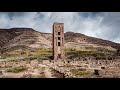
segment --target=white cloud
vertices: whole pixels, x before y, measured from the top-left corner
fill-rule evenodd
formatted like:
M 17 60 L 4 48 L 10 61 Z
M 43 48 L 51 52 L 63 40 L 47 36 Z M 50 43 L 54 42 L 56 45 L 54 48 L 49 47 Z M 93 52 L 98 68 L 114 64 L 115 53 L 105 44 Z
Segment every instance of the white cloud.
M 65 32 L 70 31 L 82 33 L 87 35 L 90 36 L 96 37 L 113 41 L 118 42 L 120 42 L 120 29 L 119 31 L 120 23 L 120 13 L 118 12 L 110 12 L 112 13 L 105 12 L 95 15 L 90 12 L 87 13 L 88 15 L 89 16 L 84 16 L 86 13 L 84 12 L 79 12 L 81 13 L 75 12 L 39 12 L 28 12 L 21 14 L 21 12 L 14 12 L 14 14 L 10 15 L 9 14 L 11 13 L 2 13 L 1 11 L 0 16 L 0 28 L 5 28 L 22 27 L 32 28 L 34 29 L 41 32 L 47 32 L 51 33 L 52 31 L 52 26 L 54 22 L 63 22 L 65 26 Z

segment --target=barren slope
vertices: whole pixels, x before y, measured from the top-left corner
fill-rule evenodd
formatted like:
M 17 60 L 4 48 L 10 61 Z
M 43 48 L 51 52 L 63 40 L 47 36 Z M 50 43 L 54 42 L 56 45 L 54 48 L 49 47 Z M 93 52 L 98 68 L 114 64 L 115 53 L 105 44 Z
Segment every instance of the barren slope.
M 11 29 L 0 29 L 0 46 L 2 50 L 12 50 L 16 48 L 16 49 L 19 48 L 23 48 L 38 49 L 38 48 L 45 49 L 52 48 L 52 34 L 50 33 L 44 33 L 33 30 L 35 29 L 27 28 L 13 28 Z M 116 43 L 110 41 L 97 38 L 87 36 L 83 34 L 71 32 L 66 32 L 65 35 L 65 48 L 72 48 L 81 49 L 81 50 L 87 47 L 88 48 L 94 49 L 96 47 L 102 47 L 107 48 L 113 50 L 116 48 L 120 48 L 120 44 Z

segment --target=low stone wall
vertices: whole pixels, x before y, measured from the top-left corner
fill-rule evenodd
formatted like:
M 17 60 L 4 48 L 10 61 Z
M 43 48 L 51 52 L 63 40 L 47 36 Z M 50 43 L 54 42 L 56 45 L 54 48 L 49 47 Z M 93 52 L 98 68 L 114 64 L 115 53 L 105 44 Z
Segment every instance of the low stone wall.
M 70 61 L 70 64 L 73 65 L 87 65 L 92 68 L 93 67 L 103 67 L 101 66 L 107 67 L 111 67 L 115 66 L 113 67 L 120 66 L 120 60 L 79 60 L 77 61 Z
M 60 61 L 56 62 L 48 63 L 43 63 L 48 66 L 47 67 L 57 71 L 65 76 L 65 78 L 76 78 L 76 76 L 75 76 L 69 71 L 73 69 L 74 70 L 80 70 L 87 69 L 84 71 L 88 70 L 87 71 L 91 70 L 89 71 L 94 72 L 94 70 L 98 70 L 101 75 L 102 72 L 102 75 L 105 68 L 114 67 L 119 67 L 120 65 L 120 60 L 83 60 L 73 61 L 69 60 L 69 62 L 65 61 L 67 62 L 60 62 L 62 61 L 58 62 Z
M 47 64 L 47 67 L 57 71 L 62 74 L 63 74 L 65 78 L 67 78 L 76 77 L 70 72 L 69 71 L 69 70 L 64 68 L 65 67 L 60 67 L 54 64 L 53 65 L 51 64 Z M 66 71 L 68 70 L 68 72 Z

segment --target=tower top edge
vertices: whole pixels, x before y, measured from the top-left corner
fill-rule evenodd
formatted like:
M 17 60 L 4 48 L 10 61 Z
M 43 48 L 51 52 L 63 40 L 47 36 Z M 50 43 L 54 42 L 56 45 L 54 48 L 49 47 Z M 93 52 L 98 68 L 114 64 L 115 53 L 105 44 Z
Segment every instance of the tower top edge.
M 52 24 L 65 24 L 63 23 L 55 22 Z

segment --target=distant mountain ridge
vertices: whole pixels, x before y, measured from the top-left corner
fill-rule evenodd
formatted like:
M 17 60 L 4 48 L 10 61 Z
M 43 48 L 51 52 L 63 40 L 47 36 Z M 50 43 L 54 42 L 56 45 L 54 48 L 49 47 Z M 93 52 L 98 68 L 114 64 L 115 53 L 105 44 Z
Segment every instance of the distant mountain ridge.
M 120 48 L 120 44 L 118 43 L 113 42 L 108 40 L 105 40 L 98 38 L 87 36 L 83 34 L 71 32 L 66 32 L 65 35 L 65 39 L 68 43 L 68 41 L 79 42 L 87 42 L 88 43 L 101 45 L 110 46 L 114 48 L 119 49 Z
M 0 44 L 1 50 L 12 50 L 16 48 L 23 48 L 38 49 L 38 48 L 41 49 L 45 49 L 52 48 L 52 33 L 46 33 L 35 31 L 34 29 L 30 28 L 12 28 L 10 29 L 0 29 Z M 113 48 L 118 49 L 120 48 L 120 44 L 118 43 L 117 43 L 110 41 L 97 38 L 93 37 L 90 37 L 80 33 L 68 32 L 66 32 L 65 35 L 65 47 L 69 47 L 70 46 L 71 48 L 78 47 L 84 44 L 85 45 L 93 44 L 97 45 L 110 46 Z

